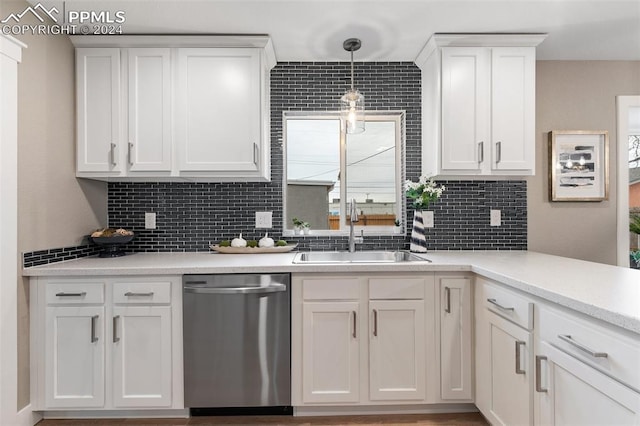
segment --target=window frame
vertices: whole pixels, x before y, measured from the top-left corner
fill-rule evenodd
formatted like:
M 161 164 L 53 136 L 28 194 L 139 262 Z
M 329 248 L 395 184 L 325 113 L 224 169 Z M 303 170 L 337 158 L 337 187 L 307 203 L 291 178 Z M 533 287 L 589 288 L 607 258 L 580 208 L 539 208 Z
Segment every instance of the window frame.
M 349 234 L 349 227 L 346 223 L 347 202 L 346 195 L 348 176 L 347 177 L 346 141 L 348 136 L 345 132 L 345 123 L 341 118 L 339 112 L 327 111 L 283 111 L 283 130 L 282 137 L 283 159 L 282 191 L 283 197 L 283 236 L 295 236 L 291 223 L 291 218 L 287 218 L 287 188 L 288 184 L 287 165 L 287 120 L 340 120 L 340 174 L 346 178 L 340 180 L 340 229 L 336 230 L 324 229 L 315 229 L 311 226 L 310 235 L 317 236 L 343 236 Z M 400 222 L 400 226 L 366 226 L 355 224 L 354 228 L 357 234 L 386 236 L 403 235 L 406 224 L 406 197 L 404 196 L 403 185 L 405 173 L 406 115 L 404 110 L 388 111 L 366 111 L 365 122 L 384 121 L 394 121 L 396 125 L 395 160 L 396 198 L 395 214 Z

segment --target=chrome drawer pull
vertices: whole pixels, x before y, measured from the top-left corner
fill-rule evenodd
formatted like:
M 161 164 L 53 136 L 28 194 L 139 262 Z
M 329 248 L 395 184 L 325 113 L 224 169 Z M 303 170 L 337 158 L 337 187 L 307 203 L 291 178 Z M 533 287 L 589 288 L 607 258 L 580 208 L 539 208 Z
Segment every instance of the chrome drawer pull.
M 526 343 L 525 341 L 515 341 L 515 373 L 518 374 L 526 374 L 526 371 L 521 369 L 521 347 L 527 344 Z
M 575 347 L 593 357 L 600 358 L 607 358 L 608 354 L 605 352 L 597 352 L 577 342 L 569 335 L 558 335 L 558 338 L 563 341 L 570 344 Z
M 514 311 L 514 308 L 512 307 L 506 307 L 500 304 L 495 300 L 497 299 L 487 299 L 487 303 L 488 302 L 492 304 L 498 308 L 504 311 L 508 311 L 510 312 Z
M 445 313 L 451 313 L 451 308 L 450 289 L 449 287 L 445 287 L 445 295 L 446 299 L 445 310 L 444 308 Z
M 130 292 L 126 292 L 124 295 L 128 297 L 149 297 L 154 295 L 154 292 L 140 293 Z
M 91 343 L 94 343 L 98 341 L 98 338 L 96 334 L 96 325 L 97 319 L 100 317 L 97 315 L 95 315 L 91 317 Z
M 547 356 L 536 356 L 536 366 L 535 383 L 535 387 L 536 391 L 540 393 L 544 393 L 548 392 L 548 389 L 544 388 L 542 388 L 541 383 L 541 363 L 543 360 L 547 360 Z
M 58 297 L 84 297 L 86 294 L 86 292 L 70 293 L 60 292 L 55 294 Z

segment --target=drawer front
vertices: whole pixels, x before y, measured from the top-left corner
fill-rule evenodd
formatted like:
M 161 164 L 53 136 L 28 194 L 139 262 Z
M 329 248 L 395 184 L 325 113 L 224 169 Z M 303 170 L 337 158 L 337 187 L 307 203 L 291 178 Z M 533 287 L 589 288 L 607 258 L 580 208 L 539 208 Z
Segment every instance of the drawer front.
M 129 282 L 124 281 L 113 283 L 113 301 L 117 304 L 169 304 L 171 300 L 171 281 L 160 281 L 136 282 L 133 281 Z
M 632 339 L 606 327 L 584 319 L 575 317 L 543 306 L 539 311 L 539 331 L 541 340 L 545 341 L 635 389 L 640 392 L 640 341 Z
M 489 310 L 511 321 L 520 326 L 529 330 L 533 330 L 533 303 L 522 296 L 509 290 L 481 281 L 478 282 L 484 282 L 484 297 L 483 304 Z
M 422 278 L 373 278 L 369 280 L 369 298 L 374 300 L 379 299 L 391 300 L 396 299 L 424 299 L 425 293 L 425 280 Z
M 318 279 L 302 279 L 302 291 L 304 300 L 356 300 L 360 298 L 359 291 L 359 282 L 358 278 L 346 278 L 342 277 L 332 278 L 326 278 Z
M 91 282 L 85 281 L 78 281 L 76 282 L 48 282 L 46 285 L 46 303 L 50 305 L 65 304 L 104 304 L 104 293 L 105 283 L 100 281 Z

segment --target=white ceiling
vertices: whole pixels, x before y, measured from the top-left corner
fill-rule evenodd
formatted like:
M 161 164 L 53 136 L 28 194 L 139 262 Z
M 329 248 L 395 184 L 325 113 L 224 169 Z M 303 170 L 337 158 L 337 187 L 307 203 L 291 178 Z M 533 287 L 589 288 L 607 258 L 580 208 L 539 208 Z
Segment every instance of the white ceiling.
M 65 10 L 123 10 L 126 14 L 125 33 L 178 34 L 206 33 L 243 34 L 267 34 L 272 37 L 278 61 L 323 61 L 348 60 L 348 54 L 342 48 L 343 39 L 356 36 L 362 40 L 362 49 L 355 54 L 356 61 L 413 61 L 432 33 L 440 32 L 503 32 L 548 33 L 548 38 L 538 47 L 538 58 L 546 60 L 640 60 L 640 0 L 617 1 L 613 0 L 394 0 L 207 0 L 199 1 L 181 0 L 116 0 L 108 1 L 86 0 L 66 1 Z M 62 1 L 42 1 L 43 4 L 60 4 Z

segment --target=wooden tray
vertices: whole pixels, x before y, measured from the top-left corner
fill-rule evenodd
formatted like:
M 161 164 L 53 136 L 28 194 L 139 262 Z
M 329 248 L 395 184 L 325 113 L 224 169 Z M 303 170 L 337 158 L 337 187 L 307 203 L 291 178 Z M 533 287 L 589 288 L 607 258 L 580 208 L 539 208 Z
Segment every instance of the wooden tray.
M 293 249 L 297 247 L 297 243 L 293 243 L 285 246 L 275 247 L 221 247 L 218 245 L 210 245 L 211 250 L 213 250 L 219 253 L 234 254 L 246 254 L 269 253 L 283 253 L 292 251 Z

